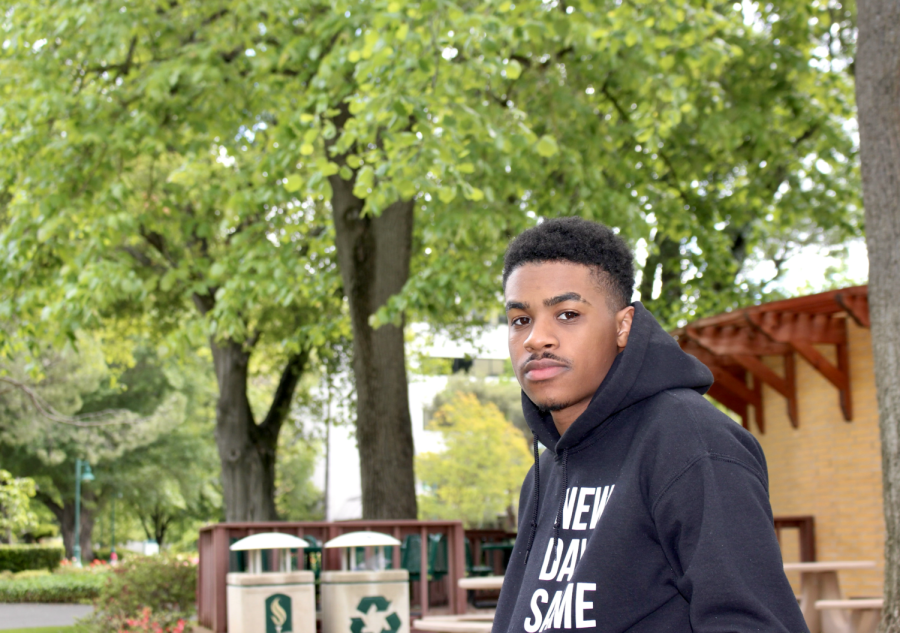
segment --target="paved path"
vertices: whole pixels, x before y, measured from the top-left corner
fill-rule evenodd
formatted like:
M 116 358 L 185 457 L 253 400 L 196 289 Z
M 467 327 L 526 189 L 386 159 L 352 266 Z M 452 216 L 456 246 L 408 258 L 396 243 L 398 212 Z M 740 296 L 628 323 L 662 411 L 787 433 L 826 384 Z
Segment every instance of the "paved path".
M 89 605 L 71 604 L 18 604 L 0 603 L 0 630 L 47 627 L 56 626 L 68 626 L 74 624 L 77 619 L 85 616 L 92 612 L 93 607 Z

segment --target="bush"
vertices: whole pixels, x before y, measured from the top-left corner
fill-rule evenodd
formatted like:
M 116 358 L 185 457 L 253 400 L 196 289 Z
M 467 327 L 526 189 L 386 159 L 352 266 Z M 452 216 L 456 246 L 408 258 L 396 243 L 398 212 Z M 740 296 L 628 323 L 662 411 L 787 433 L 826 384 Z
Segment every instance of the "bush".
M 106 574 L 51 574 L 34 577 L 18 577 L 11 579 L 0 579 L 0 603 L 87 603 L 97 598 L 104 583 Z
M 102 547 L 100 548 L 94 548 L 93 552 L 95 557 L 93 558 L 109 562 L 111 553 L 111 547 Z M 136 555 L 135 552 L 122 548 L 118 548 L 116 553 L 119 562 L 123 561 L 124 558 L 128 557 L 132 557 Z
M 14 578 L 19 579 L 34 578 L 38 577 L 47 576 L 51 574 L 51 572 L 45 569 L 41 569 L 37 570 L 26 570 L 19 572 L 15 572 Z
M 36 569 L 47 569 L 51 571 L 58 567 L 64 555 L 64 548 L 38 545 L 0 545 L 0 570 L 6 570 L 14 572 Z
M 188 620 L 196 611 L 197 568 L 193 563 L 162 555 L 150 557 L 136 557 L 126 561 L 106 575 L 106 581 L 98 598 L 95 602 L 95 610 L 86 622 L 100 633 L 115 633 L 127 628 L 128 622 L 140 617 L 148 609 L 152 612 L 154 623 L 164 629 L 178 627 L 178 620 Z

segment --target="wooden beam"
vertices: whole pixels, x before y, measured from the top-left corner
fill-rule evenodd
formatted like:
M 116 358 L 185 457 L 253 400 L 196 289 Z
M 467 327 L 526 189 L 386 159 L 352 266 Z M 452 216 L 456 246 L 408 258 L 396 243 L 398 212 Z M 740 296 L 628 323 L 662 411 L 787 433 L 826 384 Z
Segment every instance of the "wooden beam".
M 751 405 L 758 406 L 761 402 L 757 394 L 742 381 L 729 372 L 718 366 L 714 366 L 710 368 L 713 374 L 715 381 L 723 387 Z
M 783 378 L 765 364 L 758 358 L 754 356 L 735 355 L 732 358 L 758 379 L 773 388 L 788 401 L 787 405 L 788 415 L 794 428 L 798 427 L 796 396 L 796 383 L 794 373 L 787 371 L 787 359 L 785 363 L 785 377 Z M 794 357 L 790 353 L 784 355 L 785 359 Z
M 765 425 L 764 408 L 762 400 L 762 380 L 751 373 L 754 394 L 756 395 L 756 403 L 753 405 L 754 409 L 755 419 L 757 426 L 761 434 L 765 434 Z
M 749 430 L 748 407 L 747 403 L 734 394 L 718 384 L 713 384 L 708 391 L 708 395 L 741 417 L 742 425 Z
M 849 372 L 834 365 L 814 347 L 814 343 L 819 342 L 812 334 L 824 332 L 827 328 L 830 340 L 835 340 L 838 347 L 838 358 L 843 352 L 839 348 L 847 346 L 846 320 L 824 315 L 818 315 L 819 325 L 813 323 L 804 331 L 811 334 L 810 338 L 799 337 L 788 338 L 797 331 L 778 328 L 778 317 L 774 315 L 761 316 L 746 314 L 749 323 L 775 341 L 787 343 L 813 367 L 839 390 L 842 411 L 846 421 L 852 420 L 852 406 L 849 377 Z M 823 318 L 831 322 L 827 324 L 822 323 Z M 844 364 L 848 366 L 849 362 L 845 360 Z
M 762 381 L 767 384 L 783 396 L 787 398 L 791 397 L 791 391 L 787 381 L 766 365 L 757 356 L 743 355 L 734 355 L 732 357 L 735 361 Z
M 850 389 L 851 384 L 850 375 L 849 350 L 847 342 L 837 346 L 837 351 L 838 369 L 846 380 L 846 387 L 840 391 L 840 402 L 844 418 L 847 422 L 852 421 L 853 416 L 852 403 L 852 399 Z
M 799 418 L 796 393 L 796 374 L 795 357 L 793 353 L 787 353 L 783 358 L 785 373 L 785 379 L 789 387 L 792 397 L 787 398 L 788 415 L 792 425 L 795 429 L 799 427 Z
M 720 356 L 731 355 L 753 355 L 757 356 L 770 355 L 781 355 L 790 350 L 786 343 L 774 342 L 767 337 L 759 335 L 753 329 L 745 327 L 739 327 L 722 328 L 718 327 L 696 328 L 688 326 L 684 330 L 684 336 L 695 342 L 712 353 Z
M 855 321 L 858 326 L 866 328 L 871 328 L 867 295 L 839 293 L 835 295 L 835 302 Z
M 835 318 L 831 315 L 825 314 L 791 313 L 766 312 L 761 314 L 744 313 L 751 327 L 762 330 L 771 340 L 788 344 L 798 341 L 814 344 L 840 344 L 846 342 L 846 330 L 844 326 L 844 319 Z

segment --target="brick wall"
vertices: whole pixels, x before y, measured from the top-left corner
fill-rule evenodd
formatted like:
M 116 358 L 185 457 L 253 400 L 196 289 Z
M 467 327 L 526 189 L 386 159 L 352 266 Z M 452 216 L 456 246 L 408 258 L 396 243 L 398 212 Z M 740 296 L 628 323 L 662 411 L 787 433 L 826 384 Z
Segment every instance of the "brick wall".
M 837 390 L 801 357 L 796 355 L 799 430 L 792 428 L 787 413 L 785 399 L 772 389 L 764 387 L 763 397 L 767 433 L 761 434 L 752 421 L 752 431 L 763 447 L 768 463 L 771 503 L 775 515 L 814 515 L 816 525 L 817 559 L 821 561 L 840 560 L 872 560 L 878 562 L 877 570 L 839 572 L 844 596 L 882 596 L 884 528 L 882 509 L 881 461 L 877 409 L 869 330 L 858 327 L 848 318 L 850 372 L 853 406 L 853 422 L 845 422 L 840 409 Z M 786 530 L 782 536 L 783 554 L 786 561 L 798 560 L 795 532 Z M 766 358 L 774 370 L 783 375 L 782 358 Z M 820 346 L 818 350 L 835 363 L 834 346 Z M 789 574 L 792 585 L 799 590 L 798 574 Z

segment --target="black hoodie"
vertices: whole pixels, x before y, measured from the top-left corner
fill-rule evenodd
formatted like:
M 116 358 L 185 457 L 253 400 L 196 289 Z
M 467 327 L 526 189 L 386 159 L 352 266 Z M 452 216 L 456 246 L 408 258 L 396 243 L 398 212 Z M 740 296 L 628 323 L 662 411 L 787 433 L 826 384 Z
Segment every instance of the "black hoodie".
M 641 304 L 637 303 L 627 347 L 619 354 L 585 412 L 560 437 L 550 414 L 542 414 L 523 393 L 524 414 L 537 440 L 547 447 L 525 479 L 520 499 L 518 537 L 506 574 L 493 626 L 493 633 L 578 629 L 611 633 L 625 632 L 804 632 L 808 630 L 784 573 L 768 497 L 765 459 L 755 438 L 701 397 L 713 381 L 709 369 L 679 347 Z

